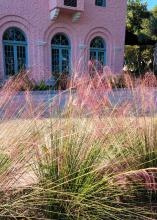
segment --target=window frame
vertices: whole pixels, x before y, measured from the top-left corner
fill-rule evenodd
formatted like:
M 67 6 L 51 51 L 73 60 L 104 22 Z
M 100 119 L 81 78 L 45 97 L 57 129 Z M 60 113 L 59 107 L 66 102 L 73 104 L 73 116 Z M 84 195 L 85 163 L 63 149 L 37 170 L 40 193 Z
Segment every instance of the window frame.
M 107 2 L 106 4 L 106 0 L 102 0 L 102 5 L 98 5 L 97 1 L 99 0 L 95 0 L 95 6 L 99 7 L 106 8 Z
M 53 70 L 53 60 L 52 51 L 53 49 L 56 50 L 54 49 L 58 50 L 59 62 L 58 66 L 59 70 L 59 73 L 57 74 L 61 74 L 64 73 L 63 68 L 64 70 L 63 66 L 63 62 L 62 64 L 63 59 L 62 52 L 63 54 L 63 50 L 67 50 L 68 52 L 68 75 L 67 73 L 68 77 L 71 73 L 71 43 L 68 36 L 66 34 L 62 33 L 57 33 L 52 37 L 51 42 L 51 68 L 52 76 L 55 76 L 53 75 L 57 73 L 54 71 Z M 52 44 L 53 39 L 58 35 L 61 35 L 65 37 L 68 42 L 68 45 L 58 44 Z
M 20 71 L 19 67 L 17 66 L 19 65 L 18 58 L 18 47 L 24 48 L 25 50 L 25 62 L 24 66 L 25 64 L 25 70 L 28 66 L 28 44 L 26 35 L 20 28 L 16 27 L 10 27 L 8 28 L 4 31 L 2 40 L 3 48 L 3 54 L 4 72 L 6 77 L 8 77 L 13 76 L 19 73 Z M 9 46 L 13 48 L 13 57 L 14 61 L 13 65 L 14 69 L 14 73 L 12 74 L 8 74 L 6 68 L 6 48 L 4 48 L 8 46 L 9 48 Z M 9 31 L 9 29 L 12 29 L 17 30 L 24 36 L 25 40 L 25 41 L 8 40 L 4 40 L 4 36 L 7 31 Z
M 68 1 L 69 0 L 64 0 L 64 6 L 68 7 L 72 7 L 77 8 L 78 2 L 78 0 L 74 0 L 73 4 L 70 4 L 70 0 Z M 69 3 L 68 4 L 68 2 L 69 2 Z
M 99 61 L 100 63 L 99 59 L 99 55 L 102 53 L 103 53 L 104 59 L 103 58 L 103 63 L 100 65 L 105 66 L 107 65 L 107 49 L 106 40 L 100 36 L 97 36 L 93 38 L 90 42 L 90 55 L 89 53 L 90 57 L 90 61 L 91 59 L 91 53 L 95 53 L 96 57 L 95 61 L 96 63 L 96 69 L 98 69 Z M 103 48 L 101 47 L 91 47 L 92 42 L 98 38 L 101 39 L 103 44 Z

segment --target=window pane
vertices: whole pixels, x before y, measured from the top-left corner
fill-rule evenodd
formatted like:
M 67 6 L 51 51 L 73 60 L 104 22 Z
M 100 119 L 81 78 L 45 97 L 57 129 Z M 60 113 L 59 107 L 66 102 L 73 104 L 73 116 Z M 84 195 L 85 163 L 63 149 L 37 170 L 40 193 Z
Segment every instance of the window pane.
M 96 0 L 95 3 L 97 6 L 105 7 L 106 5 L 106 0 Z
M 99 51 L 98 54 L 98 60 L 101 65 L 104 65 L 104 51 L 102 52 Z
M 100 37 L 98 37 L 94 38 L 91 42 L 90 47 L 93 48 L 104 48 L 105 46 L 104 40 Z
M 14 53 L 14 49 L 12 45 L 6 45 L 4 46 L 5 60 L 5 71 L 7 75 L 14 75 L 15 73 L 15 66 Z
M 52 71 L 53 73 L 57 73 L 57 75 L 60 71 L 59 66 L 59 50 L 57 49 L 52 49 Z
M 17 63 L 18 67 L 17 68 L 19 73 L 23 68 L 24 70 L 26 67 L 26 47 L 24 46 L 17 46 Z
M 64 0 L 64 5 L 67 6 L 73 7 L 77 7 L 77 0 Z
M 17 28 L 10 28 L 6 30 L 3 36 L 3 40 L 10 41 L 21 41 L 25 42 L 26 40 L 24 34 Z
M 69 46 L 69 42 L 66 36 L 62 34 L 56 34 L 53 38 L 51 42 L 52 45 L 64 45 Z
M 92 61 L 96 60 L 96 51 L 92 51 L 91 49 L 90 56 L 90 60 Z
M 69 62 L 70 64 L 69 59 L 69 50 L 67 49 L 62 49 L 62 72 L 68 74 L 69 72 Z

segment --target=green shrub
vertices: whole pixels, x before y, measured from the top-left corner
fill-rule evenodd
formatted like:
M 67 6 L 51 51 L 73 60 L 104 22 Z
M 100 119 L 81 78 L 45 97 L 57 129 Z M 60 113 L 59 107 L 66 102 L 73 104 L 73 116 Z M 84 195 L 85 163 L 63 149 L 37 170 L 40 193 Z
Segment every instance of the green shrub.
M 35 85 L 33 88 L 33 90 L 40 90 L 38 91 L 50 90 L 51 87 L 47 85 L 46 84 L 44 80 L 41 80 L 39 84 Z

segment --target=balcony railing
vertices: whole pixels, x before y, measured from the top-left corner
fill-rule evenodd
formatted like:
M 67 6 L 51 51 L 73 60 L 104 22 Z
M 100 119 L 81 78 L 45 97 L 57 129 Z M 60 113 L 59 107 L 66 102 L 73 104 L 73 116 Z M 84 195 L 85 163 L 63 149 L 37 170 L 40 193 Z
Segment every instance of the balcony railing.
M 77 0 L 64 0 L 64 5 L 67 6 L 73 7 L 77 7 Z

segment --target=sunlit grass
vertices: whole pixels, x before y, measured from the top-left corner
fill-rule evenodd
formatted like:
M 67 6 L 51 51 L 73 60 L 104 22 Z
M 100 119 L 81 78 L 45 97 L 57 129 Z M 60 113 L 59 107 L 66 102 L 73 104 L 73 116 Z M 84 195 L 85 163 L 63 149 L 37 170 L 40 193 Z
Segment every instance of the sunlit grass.
M 2 89 L 1 94 L 0 106 L 3 110 L 1 114 L 0 133 L 0 219 L 45 219 L 68 220 L 123 220 L 127 220 L 138 219 L 136 220 L 156 219 L 156 193 L 157 187 L 156 183 L 157 161 L 157 121 L 152 94 L 145 85 L 146 79 L 142 80 L 140 84 L 137 88 L 138 92 L 134 96 L 134 90 L 131 79 L 128 77 L 126 83 L 133 92 L 133 101 L 127 102 L 125 100 L 119 105 L 113 106 L 109 99 L 108 92 L 113 93 L 110 81 L 104 81 L 103 77 L 98 76 L 94 79 L 83 77 L 77 82 L 71 82 L 71 88 L 75 86 L 77 90 L 75 96 L 71 95 L 71 90 L 68 90 L 67 104 L 65 108 L 60 108 L 61 100 L 64 94 L 59 93 L 56 98 L 45 103 L 34 103 L 31 95 L 28 90 L 25 94 L 25 99 L 22 105 L 13 100 L 16 96 L 19 90 L 19 77 L 17 81 L 10 82 Z M 44 117 L 47 110 L 49 114 L 48 118 Z M 151 98 L 148 103 L 147 96 Z M 22 78 L 20 82 L 23 86 Z

